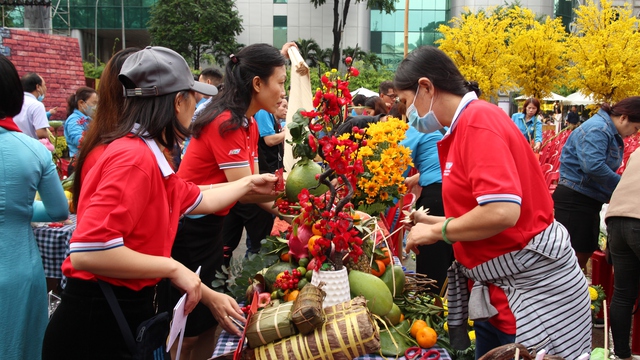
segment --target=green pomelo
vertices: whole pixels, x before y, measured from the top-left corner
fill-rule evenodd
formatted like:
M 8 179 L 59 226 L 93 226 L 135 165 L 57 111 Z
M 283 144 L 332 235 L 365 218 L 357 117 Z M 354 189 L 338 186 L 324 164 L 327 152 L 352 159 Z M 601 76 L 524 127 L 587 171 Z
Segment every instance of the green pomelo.
M 384 316 L 384 319 L 390 323 L 392 325 L 397 325 L 400 321 L 400 319 L 402 314 L 400 308 L 394 303 L 389 313 Z
M 387 266 L 383 274 L 380 278 L 387 286 L 393 297 L 394 294 L 394 286 L 395 288 L 395 297 L 399 297 L 403 294 L 406 279 L 405 274 L 401 266 L 395 265 L 393 266 Z M 395 279 L 395 284 L 393 283 Z
M 300 160 L 293 168 L 286 178 L 285 192 L 288 200 L 294 202 L 298 202 L 298 195 L 304 188 L 309 189 L 309 193 L 316 196 L 324 194 L 329 188 L 325 185 L 321 185 L 315 188 L 319 184 L 316 175 L 322 174 L 322 169 L 320 165 L 310 160 Z
M 367 307 L 372 313 L 382 317 L 389 313 L 393 304 L 393 299 L 389 290 L 384 282 L 379 278 L 373 275 L 362 272 L 353 269 L 349 274 L 349 280 L 350 290 L 352 298 L 358 296 L 364 296 L 367 301 Z
M 291 271 L 297 267 L 288 262 L 278 262 L 268 268 L 264 275 L 265 283 L 266 281 L 267 290 L 273 291 L 273 285 L 276 280 L 276 276 L 280 273 L 287 270 Z

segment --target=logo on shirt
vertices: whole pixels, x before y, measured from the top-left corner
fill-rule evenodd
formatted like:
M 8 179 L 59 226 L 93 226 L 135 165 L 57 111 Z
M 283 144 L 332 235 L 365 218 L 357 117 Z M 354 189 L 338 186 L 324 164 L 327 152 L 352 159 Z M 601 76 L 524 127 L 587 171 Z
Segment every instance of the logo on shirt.
M 446 162 L 445 167 L 445 169 L 443 173 L 443 176 L 449 176 L 449 175 L 451 171 L 452 165 L 453 167 L 453 162 Z
M 228 155 L 236 155 L 240 153 L 241 149 L 233 149 L 229 151 Z

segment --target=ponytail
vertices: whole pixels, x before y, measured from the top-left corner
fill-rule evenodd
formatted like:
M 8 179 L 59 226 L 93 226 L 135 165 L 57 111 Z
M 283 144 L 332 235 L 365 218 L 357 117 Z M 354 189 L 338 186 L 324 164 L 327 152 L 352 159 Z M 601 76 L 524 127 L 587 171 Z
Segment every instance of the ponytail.
M 67 118 L 74 112 L 74 110 L 78 109 L 78 102 L 82 100 L 86 102 L 93 94 L 97 93 L 96 90 L 85 86 L 78 88 L 76 92 L 71 94 L 67 99 Z
M 214 97 L 199 114 L 192 126 L 192 133 L 195 138 L 199 137 L 204 127 L 225 111 L 231 111 L 231 118 L 223 123 L 219 128 L 220 133 L 223 137 L 226 132 L 235 130 L 243 126 L 245 116 L 253 96 L 253 79 L 257 76 L 263 81 L 267 82 L 269 78 L 274 72 L 275 68 L 285 65 L 285 59 L 278 49 L 268 44 L 253 44 L 244 48 L 237 53 L 230 56 L 225 68 L 224 86 L 218 95 Z

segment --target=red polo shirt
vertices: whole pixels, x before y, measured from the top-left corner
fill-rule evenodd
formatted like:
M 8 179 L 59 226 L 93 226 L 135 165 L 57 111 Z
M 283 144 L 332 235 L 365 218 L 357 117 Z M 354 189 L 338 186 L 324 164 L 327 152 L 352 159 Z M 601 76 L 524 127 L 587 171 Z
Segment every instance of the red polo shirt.
M 456 242 L 453 246 L 456 260 L 469 269 L 491 259 L 509 252 L 523 249 L 533 237 L 542 231 L 553 222 L 553 203 L 547 188 L 539 165 L 529 145 L 511 120 L 501 108 L 481 100 L 474 100 L 459 115 L 452 127 L 451 133 L 443 138 L 438 144 L 438 149 L 440 164 L 443 174 L 443 200 L 446 217 L 460 217 L 477 206 L 495 202 L 512 202 L 520 205 L 521 213 L 516 225 L 494 236 L 482 240 L 466 242 Z M 497 287 L 490 286 L 491 302 L 500 313 L 491 319 L 492 323 L 505 333 L 515 334 L 515 319 L 509 309 L 505 293 Z
M 258 127 L 254 119 L 248 120 L 246 125 L 234 130 L 228 131 L 222 136 L 219 130 L 221 125 L 231 117 L 230 111 L 225 111 L 204 127 L 198 138 L 192 137 L 183 158 L 178 171 L 178 175 L 185 180 L 199 185 L 216 184 L 228 182 L 224 170 L 235 168 L 249 167 L 251 172 L 254 173 L 254 165 L 258 160 L 258 148 L 259 132 Z M 215 214 L 222 216 L 228 214 L 230 207 Z
M 140 253 L 159 256 L 170 257 L 172 245 L 176 234 L 178 221 L 181 215 L 189 212 L 199 204 L 202 196 L 198 187 L 194 184 L 186 182 L 174 174 L 158 147 L 152 140 L 147 142 L 139 137 L 130 136 L 116 140 L 109 144 L 83 180 L 78 209 L 78 224 L 70 242 L 70 251 L 74 252 L 106 250 L 121 246 L 125 246 Z M 100 276 L 100 278 L 112 284 L 138 290 L 144 287 L 154 285 L 161 279 L 114 279 Z M 87 280 L 97 280 L 97 276 L 91 273 L 74 269 L 68 256 L 62 266 L 63 274 L 68 277 Z

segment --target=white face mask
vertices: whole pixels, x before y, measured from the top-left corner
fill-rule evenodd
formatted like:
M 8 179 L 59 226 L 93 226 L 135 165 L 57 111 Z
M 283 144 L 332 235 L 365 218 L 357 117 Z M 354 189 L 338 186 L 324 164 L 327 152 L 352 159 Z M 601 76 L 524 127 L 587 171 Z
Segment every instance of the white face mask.
M 83 111 L 87 116 L 91 117 L 93 116 L 95 112 L 96 106 L 94 106 L 86 105 L 86 107 L 84 111 Z
M 416 107 L 415 106 L 415 101 L 418 95 L 420 87 L 419 85 L 412 103 L 407 109 L 406 113 L 408 120 L 409 125 L 415 127 L 419 131 L 425 133 L 430 133 L 438 130 L 443 128 L 443 126 L 438 120 L 435 114 L 432 109 L 433 102 L 433 98 L 432 96 L 430 107 L 428 113 L 423 117 L 419 115 Z

